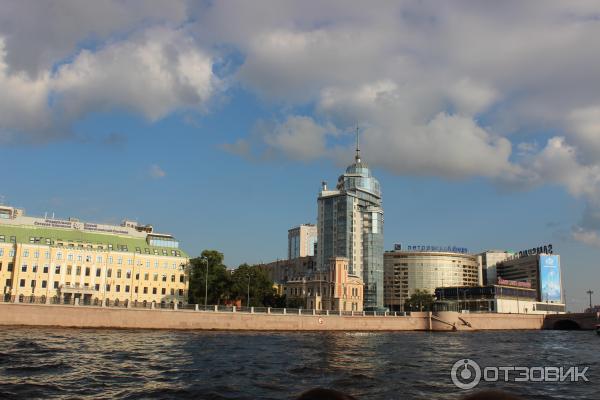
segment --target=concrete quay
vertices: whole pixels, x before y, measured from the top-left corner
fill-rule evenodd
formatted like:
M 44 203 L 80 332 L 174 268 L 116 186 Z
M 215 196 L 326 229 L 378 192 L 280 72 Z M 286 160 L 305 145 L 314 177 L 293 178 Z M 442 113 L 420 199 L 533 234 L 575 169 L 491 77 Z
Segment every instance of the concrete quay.
M 553 329 L 553 325 L 545 322 L 546 316 L 530 314 L 506 314 L 480 313 L 466 314 L 455 312 L 414 312 L 407 316 L 382 315 L 374 316 L 307 315 L 234 312 L 122 308 L 107 308 L 103 307 L 13 303 L 0 303 L 0 326 L 40 326 L 92 328 L 147 329 L 262 331 L 468 331 L 491 330 L 528 330 Z M 568 319 L 564 313 L 559 319 L 556 315 L 554 322 Z

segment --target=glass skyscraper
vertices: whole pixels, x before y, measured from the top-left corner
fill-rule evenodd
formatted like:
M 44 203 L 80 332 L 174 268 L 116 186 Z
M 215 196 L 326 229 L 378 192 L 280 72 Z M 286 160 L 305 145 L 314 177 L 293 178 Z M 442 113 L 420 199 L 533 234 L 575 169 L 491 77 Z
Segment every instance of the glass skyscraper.
M 328 190 L 325 181 L 318 198 L 318 223 L 317 268 L 323 271 L 327 270 L 330 257 L 343 257 L 348 258 L 349 275 L 362 278 L 364 285 L 364 310 L 371 310 L 383 308 L 383 212 L 379 182 L 373 177 L 366 163 L 361 161 L 357 135 L 357 142 L 355 162 L 347 168 L 344 174 L 339 177 L 335 190 Z

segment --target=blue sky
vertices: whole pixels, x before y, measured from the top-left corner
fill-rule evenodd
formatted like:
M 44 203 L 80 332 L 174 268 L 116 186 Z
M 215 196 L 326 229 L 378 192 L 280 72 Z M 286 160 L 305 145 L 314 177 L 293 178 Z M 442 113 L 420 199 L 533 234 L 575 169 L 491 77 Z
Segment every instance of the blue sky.
M 118 222 L 126 216 L 176 235 L 193 256 L 208 247 L 222 250 L 230 267 L 245 262 L 264 262 L 285 257 L 287 228 L 316 219 L 316 196 L 323 179 L 333 184 L 353 156 L 353 125 L 361 125 L 363 157 L 372 167 L 383 188 L 386 249 L 395 243 L 457 245 L 476 251 L 492 248 L 519 250 L 549 243 L 561 254 L 566 297 L 571 308 L 579 311 L 587 302 L 587 288 L 600 292 L 597 259 L 600 243 L 600 81 L 598 44 L 600 7 L 594 2 L 503 3 L 485 6 L 458 1 L 444 7 L 435 2 L 400 2 L 371 9 L 354 2 L 263 2 L 254 7 L 242 2 L 104 2 L 92 5 L 76 2 L 12 3 L 0 10 L 0 151 L 7 172 L 1 194 L 7 203 L 25 208 L 30 215 L 48 212 L 100 222 Z

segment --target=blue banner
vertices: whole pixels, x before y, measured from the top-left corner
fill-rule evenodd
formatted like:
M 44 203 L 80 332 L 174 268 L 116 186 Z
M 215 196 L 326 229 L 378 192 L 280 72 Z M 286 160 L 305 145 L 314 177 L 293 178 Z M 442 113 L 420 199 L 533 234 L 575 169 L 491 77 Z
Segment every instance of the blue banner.
M 540 275 L 541 301 L 556 302 L 562 302 L 561 274 L 559 257 L 555 255 L 542 255 L 539 257 L 540 269 Z

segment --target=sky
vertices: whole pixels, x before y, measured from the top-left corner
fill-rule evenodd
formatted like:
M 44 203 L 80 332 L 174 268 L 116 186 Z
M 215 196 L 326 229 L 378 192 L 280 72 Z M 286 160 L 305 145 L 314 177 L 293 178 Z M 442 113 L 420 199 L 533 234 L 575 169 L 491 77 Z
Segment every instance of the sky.
M 153 224 L 158 231 L 173 233 L 192 256 L 207 248 L 223 251 L 228 266 L 285 258 L 288 228 L 316 220 L 317 194 L 323 179 L 333 185 L 354 156 L 354 129 L 358 124 L 361 134 L 361 154 L 381 183 L 385 216 L 385 247 L 404 244 L 458 245 L 476 252 L 487 249 L 521 250 L 551 243 L 561 256 L 565 296 L 570 310 L 579 311 L 588 303 L 587 289 L 600 293 L 600 79 L 600 4 L 596 1 L 407 1 L 368 3 L 353 1 L 96 1 L 0 1 L 0 153 L 4 171 L 0 199 L 33 215 L 73 216 L 96 222 L 119 223 L 124 217 Z

